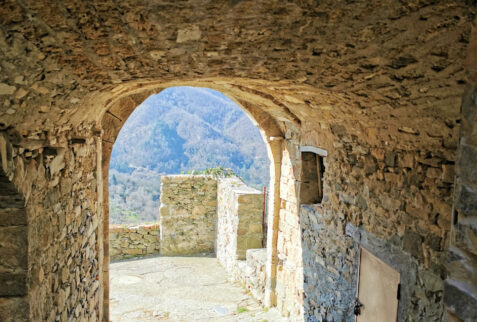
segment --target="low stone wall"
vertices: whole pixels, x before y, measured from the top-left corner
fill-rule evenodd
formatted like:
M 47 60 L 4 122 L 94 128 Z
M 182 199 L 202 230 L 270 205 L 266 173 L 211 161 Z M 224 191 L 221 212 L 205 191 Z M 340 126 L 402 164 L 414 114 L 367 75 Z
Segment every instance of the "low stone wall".
M 154 254 L 169 255 L 183 255 L 214 252 L 214 247 L 218 259 L 235 281 L 239 281 L 257 300 L 264 303 L 266 279 L 265 265 L 267 256 L 266 249 L 262 249 L 263 233 L 262 220 L 264 201 L 262 192 L 247 186 L 237 178 L 226 178 L 218 181 L 212 177 L 200 175 L 175 175 L 161 177 L 161 193 L 160 224 L 144 225 L 130 227 L 110 226 L 110 260 L 117 260 Z
M 159 254 L 160 250 L 160 224 L 152 224 L 150 225 L 143 225 L 128 227 L 114 225 L 110 226 L 110 260 L 116 260 L 125 259 L 150 255 Z
M 199 175 L 172 175 L 161 177 L 161 199 L 160 214 L 161 236 L 161 255 L 182 255 L 204 253 L 210 253 L 214 251 L 216 228 L 215 230 L 217 199 L 217 181 L 213 178 L 209 176 Z
M 249 249 L 262 247 L 263 233 L 262 223 L 263 207 L 263 194 L 259 191 L 247 186 L 237 178 L 228 178 L 219 180 L 218 187 L 217 222 L 217 230 L 216 253 L 219 261 L 230 274 L 236 270 L 237 260 L 242 260 L 246 258 L 246 251 Z
M 265 300 L 266 272 L 266 260 L 267 256 L 266 247 L 261 249 L 249 249 L 246 253 L 246 260 L 238 261 L 236 268 L 235 275 L 241 284 L 250 292 L 253 297 L 263 304 Z

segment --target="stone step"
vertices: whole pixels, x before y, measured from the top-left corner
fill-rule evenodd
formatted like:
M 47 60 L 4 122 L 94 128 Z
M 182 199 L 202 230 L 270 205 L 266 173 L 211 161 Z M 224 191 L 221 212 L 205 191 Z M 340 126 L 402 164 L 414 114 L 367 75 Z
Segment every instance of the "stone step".
M 2 298 L 0 302 L 0 321 L 29 321 L 29 303 L 27 295 L 22 297 L 14 297 Z
M 28 255 L 27 228 L 26 226 L 11 226 L 7 227 L 0 227 L 0 273 L 7 274 L 15 274 L 28 269 L 27 265 Z
M 0 195 L 0 209 L 10 208 L 14 208 L 19 209 L 24 208 L 24 200 L 20 194 L 18 194 L 14 195 L 4 196 Z
M 13 185 L 9 182 L 0 182 L 0 195 L 11 195 L 18 194 L 18 192 Z
M 27 217 L 25 208 L 2 208 L 4 209 L 0 209 L 0 227 L 11 226 L 26 226 L 27 224 Z
M 11 208 L 24 208 L 24 200 L 21 194 L 17 190 L 14 185 L 10 182 L 8 178 L 0 168 L 0 209 Z
M 11 297 L 16 296 L 23 296 L 27 294 L 26 274 L 22 273 L 18 274 L 0 273 L 0 297 L 5 296 Z

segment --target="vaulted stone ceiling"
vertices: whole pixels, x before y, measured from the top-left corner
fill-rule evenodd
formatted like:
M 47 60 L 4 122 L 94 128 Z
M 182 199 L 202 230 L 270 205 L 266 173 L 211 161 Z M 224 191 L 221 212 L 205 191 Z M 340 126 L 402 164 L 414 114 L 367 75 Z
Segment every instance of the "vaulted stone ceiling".
M 269 285 L 277 285 L 277 304 L 284 313 L 303 317 L 303 306 L 318 293 L 302 287 L 305 274 L 311 289 L 329 277 L 337 283 L 324 285 L 328 289 L 351 290 L 355 284 L 356 248 L 363 243 L 344 234 L 349 225 L 379 239 L 385 253 L 396 252 L 410 280 L 401 314 L 420 320 L 443 317 L 442 301 L 445 249 L 451 231 L 454 168 L 460 123 L 459 109 L 467 82 L 476 85 L 475 74 L 466 76 L 465 55 L 476 52 L 469 44 L 472 24 L 476 13 L 475 0 L 386 0 L 268 1 L 212 0 L 168 1 L 118 0 L 97 1 L 5 0 L 0 7 L 0 151 L 4 175 L 24 197 L 28 226 L 28 296 L 0 305 L 0 319 L 11 312 L 21 312 L 28 300 L 31 320 L 41 320 L 107 316 L 107 241 L 101 241 L 107 234 L 107 172 L 108 153 L 122 124 L 137 105 L 150 95 L 170 86 L 186 85 L 210 87 L 228 95 L 252 115 L 266 137 L 274 136 L 286 139 L 273 142 L 275 172 L 273 210 L 269 223 L 275 237 L 266 265 L 282 265 L 283 270 L 267 269 Z M 321 212 L 300 213 L 300 145 L 312 145 L 328 150 Z M 322 298 L 304 313 L 346 316 L 352 313 Z M 466 232 L 462 258 L 471 263 L 475 249 L 469 241 L 474 231 L 472 219 L 462 224 Z M 324 221 L 327 250 L 318 243 L 321 232 L 312 225 L 300 227 L 301 214 Z M 314 265 L 336 255 L 340 263 L 327 263 L 329 270 L 317 279 Z M 473 134 L 470 111 L 465 122 L 467 137 Z M 474 267 L 458 257 L 459 268 Z M 467 294 L 458 282 L 453 284 L 460 294 Z M 470 110 L 476 105 L 468 97 L 466 107 Z M 473 160 L 470 152 L 462 159 Z M 352 302 L 342 296 L 342 304 Z M 471 181 L 474 172 L 466 171 Z
M 454 129 L 465 77 L 462 63 L 470 32 L 469 23 L 476 12 L 463 1 L 340 1 L 299 1 L 288 3 L 277 1 L 117 1 L 91 2 L 63 1 L 7 1 L 1 9 L 2 25 L 0 36 L 2 77 L 0 91 L 5 98 L 0 110 L 2 127 L 15 126 L 20 133 L 25 135 L 53 124 L 74 124 L 97 122 L 111 101 L 143 88 L 162 88 L 177 84 L 195 84 L 217 88 L 237 100 L 256 102 L 253 97 L 260 96 L 263 105 L 280 120 L 306 123 L 312 117 L 322 122 L 325 129 L 331 123 L 347 122 L 358 136 L 373 134 L 382 140 L 416 144 L 455 145 Z

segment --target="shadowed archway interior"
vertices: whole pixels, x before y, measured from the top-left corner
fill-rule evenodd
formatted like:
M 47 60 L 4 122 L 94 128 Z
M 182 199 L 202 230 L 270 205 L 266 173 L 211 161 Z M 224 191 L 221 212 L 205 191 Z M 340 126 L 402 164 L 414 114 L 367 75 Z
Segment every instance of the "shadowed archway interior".
M 247 112 L 261 130 L 271 161 L 270 204 L 274 207 L 268 219 L 267 305 L 274 305 L 291 320 L 352 320 L 356 284 L 359 246 L 364 248 L 401 274 L 402 295 L 398 308 L 398 320 L 439 321 L 446 317 L 471 320 L 476 314 L 476 200 L 477 182 L 474 162 L 477 154 L 476 130 L 477 40 L 474 3 L 466 0 L 430 1 L 208 1 L 33 1 L 8 0 L 0 7 L 0 149 L 3 170 L 9 182 L 23 198 L 27 229 L 27 270 L 19 263 L 16 270 L 26 272 L 27 297 L 9 296 L 0 298 L 0 321 L 108 320 L 108 243 L 108 188 L 107 184 L 109 157 L 116 135 L 131 112 L 147 97 L 171 86 L 194 86 L 212 88 L 228 96 Z M 302 146 L 326 150 L 321 203 L 301 205 L 300 194 L 302 179 Z M 0 252 L 9 247 L 5 239 L 0 237 Z M 21 241 L 22 227 L 10 237 Z M 0 289 L 10 286 L 2 276 Z M 2 216 L 11 212 L 2 206 Z

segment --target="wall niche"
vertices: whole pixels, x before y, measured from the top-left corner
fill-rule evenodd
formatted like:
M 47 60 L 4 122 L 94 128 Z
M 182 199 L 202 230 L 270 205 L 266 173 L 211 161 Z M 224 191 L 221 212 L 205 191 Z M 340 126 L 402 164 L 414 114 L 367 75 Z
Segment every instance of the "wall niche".
M 325 169 L 324 158 L 328 155 L 325 150 L 310 146 L 303 146 L 299 149 L 301 150 L 302 166 L 301 181 L 300 198 L 301 204 L 320 204 L 323 199 L 323 182 Z

